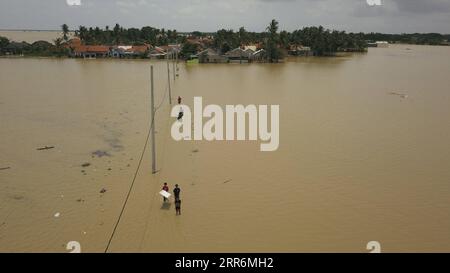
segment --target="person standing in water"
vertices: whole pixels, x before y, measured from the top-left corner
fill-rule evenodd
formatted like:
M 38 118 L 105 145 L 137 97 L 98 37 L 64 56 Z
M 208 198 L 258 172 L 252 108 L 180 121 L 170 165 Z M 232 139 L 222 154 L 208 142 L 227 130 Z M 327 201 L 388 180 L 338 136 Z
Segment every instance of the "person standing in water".
M 174 189 L 173 191 L 175 199 L 176 200 L 180 198 L 180 193 L 181 191 L 178 184 L 176 184 Z
M 184 112 L 182 107 L 180 107 L 180 111 L 178 116 L 177 119 L 178 121 L 182 119 L 184 115 Z
M 179 95 L 178 97 L 178 104 L 181 104 L 182 100 L 182 99 Z
M 176 216 L 177 215 L 181 215 L 181 201 L 178 197 L 175 201 Z
M 163 184 L 162 190 L 167 191 L 165 192 L 169 192 L 169 188 L 167 184 L 168 183 L 164 183 L 164 186 Z M 163 197 L 163 201 L 166 202 L 167 200 L 167 198 L 165 197 Z

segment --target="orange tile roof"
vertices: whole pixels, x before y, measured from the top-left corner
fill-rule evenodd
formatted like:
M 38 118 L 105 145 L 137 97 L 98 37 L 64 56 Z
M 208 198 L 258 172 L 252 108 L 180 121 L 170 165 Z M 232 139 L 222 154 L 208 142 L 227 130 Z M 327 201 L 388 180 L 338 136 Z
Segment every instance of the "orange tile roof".
M 92 53 L 108 53 L 110 49 L 109 48 L 108 46 L 96 45 L 90 45 L 88 46 L 82 45 L 75 47 L 74 50 L 75 53 L 85 53 L 83 52 Z
M 146 45 L 142 45 L 140 46 L 132 46 L 132 48 L 128 49 L 127 52 L 142 53 L 144 53 L 150 48 Z

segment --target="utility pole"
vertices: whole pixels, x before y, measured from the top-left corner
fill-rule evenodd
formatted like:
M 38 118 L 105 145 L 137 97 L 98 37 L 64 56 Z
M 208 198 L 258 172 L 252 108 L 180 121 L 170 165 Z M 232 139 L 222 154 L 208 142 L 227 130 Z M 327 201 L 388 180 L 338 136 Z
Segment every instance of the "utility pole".
M 168 81 L 169 97 L 169 103 L 171 106 L 172 102 L 171 90 L 170 79 L 170 73 L 169 58 L 169 54 L 167 54 L 167 65 Z
M 179 72 L 178 65 L 178 44 L 177 44 L 176 59 L 176 70 L 178 76 L 178 70 Z
M 155 136 L 155 117 L 154 98 L 154 83 L 153 70 L 153 66 L 151 66 L 151 128 L 152 150 L 152 174 L 156 174 L 156 155 Z
M 175 82 L 176 78 L 176 71 L 175 64 L 176 66 L 175 59 L 175 52 L 173 52 L 172 55 L 172 61 L 173 67 L 172 65 L 173 73 L 173 79 Z

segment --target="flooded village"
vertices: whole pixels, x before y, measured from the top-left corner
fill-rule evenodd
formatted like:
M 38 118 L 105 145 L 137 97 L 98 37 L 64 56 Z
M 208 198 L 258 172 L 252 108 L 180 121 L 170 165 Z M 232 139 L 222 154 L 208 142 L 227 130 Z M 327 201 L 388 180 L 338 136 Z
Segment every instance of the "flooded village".
M 365 252 L 368 240 L 379 240 L 385 252 L 449 251 L 450 209 L 448 205 L 450 173 L 449 115 L 450 53 L 447 35 L 408 34 L 395 36 L 370 33 L 352 33 L 309 27 L 289 32 L 282 31 L 274 21 L 262 32 L 220 30 L 214 33 L 184 33 L 153 28 L 80 28 L 71 31 L 65 27 L 56 34 L 40 32 L 41 38 L 28 40 L 31 33 L 0 31 L 0 120 L 0 252 L 71 252 L 74 245 L 87 252 Z M 194 97 L 202 97 L 205 104 L 228 105 L 279 105 L 279 150 L 260 153 L 259 143 L 248 141 L 174 141 L 169 128 L 177 120 L 169 114 L 179 98 L 193 110 Z M 159 192 L 166 184 L 171 194 L 176 186 L 181 188 L 182 214 L 176 214 L 174 198 L 166 202 Z M 152 148 L 147 143 L 154 112 L 156 169 L 153 174 Z M 154 70 L 155 112 L 151 110 L 151 65 Z

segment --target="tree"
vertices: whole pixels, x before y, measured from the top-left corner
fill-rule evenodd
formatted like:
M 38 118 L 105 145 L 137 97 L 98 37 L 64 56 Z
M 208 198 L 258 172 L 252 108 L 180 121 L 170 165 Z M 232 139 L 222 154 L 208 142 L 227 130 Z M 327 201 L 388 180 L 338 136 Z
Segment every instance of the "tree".
M 290 37 L 289 33 L 286 31 L 281 31 L 279 35 L 280 44 L 283 48 L 287 48 L 289 47 Z
M 279 40 L 278 29 L 278 22 L 274 19 L 273 19 L 267 28 L 267 34 L 268 36 L 266 44 L 267 60 L 270 62 L 278 62 L 281 57 L 281 53 L 278 47 Z
M 7 47 L 10 43 L 9 39 L 8 39 L 5 37 L 0 36 L 0 54 L 3 54 L 6 50 Z
M 87 38 L 88 34 L 87 28 L 83 26 L 79 26 L 79 29 L 76 34 L 77 34 L 78 38 L 80 38 L 81 41 L 85 42 Z
M 117 46 L 121 41 L 121 37 L 120 36 L 121 32 L 121 28 L 119 24 L 116 24 L 113 30 L 113 36 L 114 42 Z
M 54 42 L 55 48 L 50 47 L 50 51 L 48 54 L 58 57 L 66 56 L 69 52 L 69 50 L 67 48 L 63 47 L 63 39 L 59 38 L 55 39 Z
M 63 36 L 63 40 L 67 42 L 68 40 L 69 28 L 67 24 L 64 24 L 60 27 L 62 28 Z
M 249 35 L 247 31 L 246 31 L 244 27 L 241 27 L 239 30 L 238 34 L 239 44 L 241 45 L 245 45 L 249 43 Z
M 181 50 L 181 56 L 185 58 L 189 58 L 191 55 L 195 55 L 197 52 L 198 48 L 197 44 L 187 42 L 187 43 L 184 44 Z

